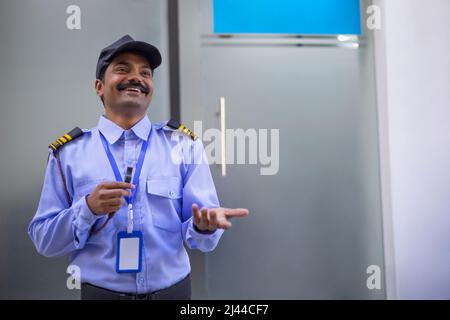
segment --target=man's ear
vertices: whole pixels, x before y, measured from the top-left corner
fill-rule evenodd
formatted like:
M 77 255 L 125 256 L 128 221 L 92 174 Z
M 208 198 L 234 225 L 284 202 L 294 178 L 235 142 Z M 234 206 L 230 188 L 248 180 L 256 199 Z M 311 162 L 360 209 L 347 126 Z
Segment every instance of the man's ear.
M 96 79 L 95 82 L 95 86 L 96 94 L 100 97 L 102 97 L 104 93 L 103 90 L 104 92 L 104 85 L 102 81 L 98 79 Z

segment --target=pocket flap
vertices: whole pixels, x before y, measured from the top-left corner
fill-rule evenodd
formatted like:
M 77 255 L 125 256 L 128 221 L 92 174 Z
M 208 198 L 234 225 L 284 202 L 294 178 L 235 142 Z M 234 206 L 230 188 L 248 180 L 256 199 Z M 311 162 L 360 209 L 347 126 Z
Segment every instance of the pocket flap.
M 149 177 L 147 181 L 147 192 L 151 194 L 172 199 L 178 199 L 182 197 L 182 187 L 181 178 L 177 177 Z

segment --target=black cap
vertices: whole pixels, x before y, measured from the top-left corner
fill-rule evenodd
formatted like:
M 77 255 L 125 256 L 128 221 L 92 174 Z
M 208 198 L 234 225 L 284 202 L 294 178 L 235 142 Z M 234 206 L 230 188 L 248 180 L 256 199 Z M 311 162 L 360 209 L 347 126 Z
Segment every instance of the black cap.
M 162 60 L 161 55 L 158 49 L 154 46 L 148 43 L 140 41 L 135 41 L 130 35 L 126 35 L 121 38 L 107 47 L 102 50 L 99 57 L 96 70 L 96 78 L 100 79 L 101 72 L 111 63 L 115 55 L 119 53 L 130 51 L 137 52 L 143 55 L 148 61 L 152 70 L 156 68 L 160 65 Z

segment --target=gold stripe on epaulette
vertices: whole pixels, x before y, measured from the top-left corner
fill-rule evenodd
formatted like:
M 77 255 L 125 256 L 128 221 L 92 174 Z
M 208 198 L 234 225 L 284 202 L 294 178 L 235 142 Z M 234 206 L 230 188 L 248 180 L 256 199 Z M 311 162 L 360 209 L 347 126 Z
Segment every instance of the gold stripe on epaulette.
M 69 132 L 64 134 L 57 139 L 52 143 L 49 146 L 49 148 L 53 149 L 54 152 L 56 152 L 62 147 L 71 141 L 83 135 L 83 131 L 78 127 L 76 127 L 70 131 Z
M 180 124 L 177 130 L 185 134 L 186 135 L 190 136 L 192 140 L 196 140 L 197 139 L 197 135 L 195 134 L 188 128 L 182 124 Z

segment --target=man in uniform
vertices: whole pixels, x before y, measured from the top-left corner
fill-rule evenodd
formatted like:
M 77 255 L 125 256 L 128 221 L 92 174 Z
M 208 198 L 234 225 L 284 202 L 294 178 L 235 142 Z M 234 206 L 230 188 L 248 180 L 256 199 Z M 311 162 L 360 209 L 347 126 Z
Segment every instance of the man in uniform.
M 183 242 L 190 248 L 208 252 L 215 248 L 224 230 L 231 227 L 230 218 L 248 216 L 248 209 L 229 209 L 220 207 L 215 188 L 201 142 L 191 131 L 175 121 L 152 124 L 146 114 L 153 95 L 153 72 L 161 64 L 161 56 L 157 48 L 147 43 L 138 41 L 126 35 L 101 51 L 97 64 L 95 88 L 104 105 L 105 111 L 95 128 L 88 130 L 74 129 L 50 145 L 49 159 L 38 209 L 29 226 L 28 232 L 39 253 L 50 258 L 70 254 L 70 263 L 80 268 L 82 286 L 81 299 L 190 299 L 190 264 Z

